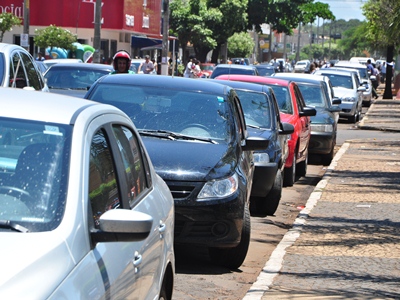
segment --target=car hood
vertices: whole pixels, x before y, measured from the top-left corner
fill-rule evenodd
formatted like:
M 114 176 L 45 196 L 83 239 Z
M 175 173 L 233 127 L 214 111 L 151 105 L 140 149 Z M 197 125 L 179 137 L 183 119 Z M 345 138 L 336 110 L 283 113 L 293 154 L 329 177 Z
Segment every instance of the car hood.
M 0 238 L 2 242 L 0 249 L 0 264 L 2 270 L 0 273 L 0 299 L 22 299 L 26 298 L 37 299 L 46 299 L 53 292 L 71 270 L 75 264 L 72 259 L 66 243 L 60 237 L 56 230 L 51 232 L 33 233 L 0 232 Z
M 335 97 L 343 98 L 348 97 L 355 97 L 357 96 L 357 92 L 355 90 L 351 89 L 344 88 L 340 87 L 335 87 L 333 88 Z
M 335 122 L 335 118 L 334 113 L 333 113 L 329 111 L 325 108 L 317 107 L 314 108 L 317 110 L 317 114 L 314 116 L 310 116 L 311 124 L 332 124 Z
M 201 142 L 173 140 L 174 141 L 150 137 L 141 136 L 146 148 L 157 173 L 165 180 L 190 181 L 207 181 L 212 179 L 221 178 L 232 174 L 238 162 L 238 157 L 240 152 L 239 145 L 233 143 L 229 145 L 226 143 L 220 144 L 216 144 Z

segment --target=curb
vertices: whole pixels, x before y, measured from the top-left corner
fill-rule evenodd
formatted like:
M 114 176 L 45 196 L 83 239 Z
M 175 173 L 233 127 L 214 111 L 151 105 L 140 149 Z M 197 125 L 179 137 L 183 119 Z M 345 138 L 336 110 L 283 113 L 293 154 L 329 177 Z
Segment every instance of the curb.
M 280 242 L 272 253 L 269 259 L 264 266 L 256 280 L 242 299 L 243 300 L 261 300 L 264 294 L 272 284 L 275 277 L 278 276 L 283 264 L 283 259 L 286 253 L 286 249 L 294 244 L 299 237 L 310 213 L 320 199 L 323 191 L 330 179 L 332 173 L 341 157 L 343 156 L 350 146 L 350 142 L 345 142 L 338 151 L 321 179 L 314 189 L 306 203 L 305 207 L 299 214 L 295 220 L 291 229 L 285 234 Z

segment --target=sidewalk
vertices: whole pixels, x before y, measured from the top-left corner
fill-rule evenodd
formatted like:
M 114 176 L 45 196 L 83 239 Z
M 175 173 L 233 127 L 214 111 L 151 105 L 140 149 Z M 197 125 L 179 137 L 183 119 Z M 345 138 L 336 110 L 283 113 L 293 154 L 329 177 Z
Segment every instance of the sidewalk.
M 316 187 L 295 222 L 293 228 L 289 230 L 272 254 L 256 281 L 243 299 L 247 300 L 296 299 L 400 299 L 400 100 L 387 100 L 377 99 L 370 107 L 366 115 L 359 125 L 360 129 L 375 130 L 387 130 L 399 132 L 398 138 L 383 141 L 371 139 L 350 141 L 343 144 L 322 179 Z

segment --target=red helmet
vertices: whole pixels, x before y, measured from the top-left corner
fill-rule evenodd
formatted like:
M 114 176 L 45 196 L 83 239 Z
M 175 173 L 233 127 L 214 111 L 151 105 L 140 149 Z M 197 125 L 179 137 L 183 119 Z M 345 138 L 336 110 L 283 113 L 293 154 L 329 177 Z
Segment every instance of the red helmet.
M 127 69 L 125 71 L 127 72 L 129 69 L 131 65 L 131 59 L 129 53 L 123 50 L 121 50 L 116 53 L 113 58 L 113 64 L 114 70 L 117 70 L 117 66 L 119 58 L 120 59 L 126 59 L 127 63 Z

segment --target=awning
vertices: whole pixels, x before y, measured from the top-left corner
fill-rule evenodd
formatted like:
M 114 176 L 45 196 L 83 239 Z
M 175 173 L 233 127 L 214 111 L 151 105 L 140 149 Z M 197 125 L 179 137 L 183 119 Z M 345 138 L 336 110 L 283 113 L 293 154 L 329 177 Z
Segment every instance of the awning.
M 159 50 L 163 49 L 162 48 L 162 44 L 156 44 L 158 45 L 143 47 L 139 50 L 144 51 Z
M 161 44 L 162 44 L 162 39 L 149 38 L 145 37 L 132 36 L 131 39 L 131 46 L 134 48 L 140 48 L 154 46 Z

